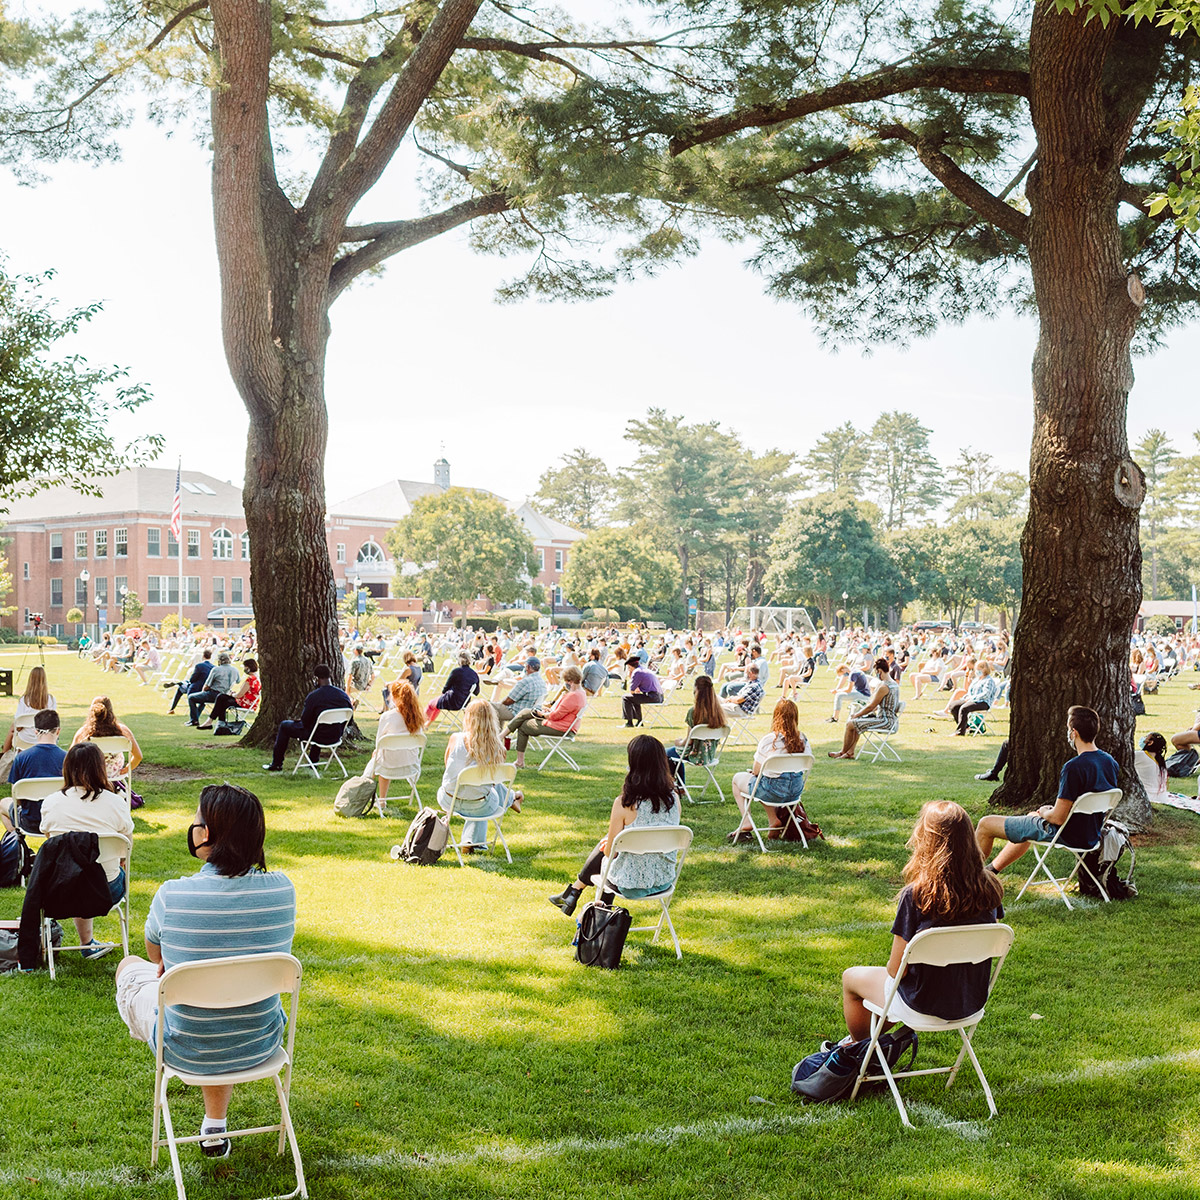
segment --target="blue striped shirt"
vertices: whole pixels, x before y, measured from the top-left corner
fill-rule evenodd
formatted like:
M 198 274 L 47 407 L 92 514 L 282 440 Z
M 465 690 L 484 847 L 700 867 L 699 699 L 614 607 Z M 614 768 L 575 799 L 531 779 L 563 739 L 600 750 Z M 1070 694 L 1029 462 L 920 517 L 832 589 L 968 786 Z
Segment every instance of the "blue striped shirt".
M 165 969 L 193 961 L 254 953 L 291 952 L 296 908 L 294 886 L 282 872 L 258 872 L 226 878 L 207 862 L 196 875 L 164 882 L 153 899 L 145 927 L 145 940 L 160 946 Z M 276 996 L 248 1006 L 219 1010 L 169 1006 L 164 1023 L 164 1060 L 173 1068 L 200 1073 L 216 1073 L 246 1069 L 265 1061 L 280 1044 L 285 1023 L 280 999 Z

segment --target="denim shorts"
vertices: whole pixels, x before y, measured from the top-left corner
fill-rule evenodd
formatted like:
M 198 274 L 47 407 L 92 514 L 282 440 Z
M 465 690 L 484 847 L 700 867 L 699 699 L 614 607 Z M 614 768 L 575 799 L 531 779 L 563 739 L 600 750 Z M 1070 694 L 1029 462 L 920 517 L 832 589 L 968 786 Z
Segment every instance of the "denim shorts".
M 1004 837 L 1009 843 L 1034 842 L 1050 842 L 1058 829 L 1041 816 L 1015 816 L 1004 818 Z

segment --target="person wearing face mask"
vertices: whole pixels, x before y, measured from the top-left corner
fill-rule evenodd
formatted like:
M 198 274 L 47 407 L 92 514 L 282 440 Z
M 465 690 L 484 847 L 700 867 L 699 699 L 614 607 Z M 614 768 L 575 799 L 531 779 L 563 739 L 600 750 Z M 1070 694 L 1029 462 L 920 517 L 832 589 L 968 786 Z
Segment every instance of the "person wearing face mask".
M 226 783 L 202 789 L 196 814 L 187 831 L 188 851 L 203 864 L 196 875 L 164 881 L 153 899 L 145 927 L 146 958 L 130 955 L 119 964 L 116 977 L 116 1005 L 133 1038 L 152 1045 L 156 1030 L 158 981 L 163 972 L 183 963 L 255 953 L 290 953 L 295 927 L 295 888 L 284 873 L 265 869 L 265 815 L 259 799 L 246 789 Z M 268 1059 L 281 1044 L 285 1023 L 279 996 L 232 1010 L 205 1010 L 201 1015 L 182 1006 L 167 1008 L 162 1052 L 168 1066 L 202 1075 L 249 1069 Z M 202 1087 L 205 1113 L 199 1146 L 206 1157 L 223 1158 L 230 1154 L 230 1139 L 224 1136 L 232 1086 Z
M 1050 842 L 1063 822 L 1069 822 L 1063 840 L 1075 847 L 1093 849 L 1099 842 L 1104 813 L 1070 815 L 1073 802 L 1086 793 L 1115 789 L 1118 785 L 1118 765 L 1114 757 L 1096 747 L 1095 740 L 1099 730 L 1099 716 L 1093 709 L 1072 705 L 1067 714 L 1067 739 L 1075 755 L 1062 767 L 1057 801 L 1023 816 L 986 815 L 976 826 L 976 839 L 985 862 L 991 853 L 995 840 L 1001 838 L 1007 842 L 990 865 L 998 874 L 1026 853 L 1032 842 Z
M 955 736 L 965 736 L 969 718 L 972 713 L 989 710 L 997 694 L 997 686 L 989 662 L 981 661 L 975 666 L 973 679 L 968 687 L 966 695 L 962 700 L 951 704 L 950 713 L 957 723 Z

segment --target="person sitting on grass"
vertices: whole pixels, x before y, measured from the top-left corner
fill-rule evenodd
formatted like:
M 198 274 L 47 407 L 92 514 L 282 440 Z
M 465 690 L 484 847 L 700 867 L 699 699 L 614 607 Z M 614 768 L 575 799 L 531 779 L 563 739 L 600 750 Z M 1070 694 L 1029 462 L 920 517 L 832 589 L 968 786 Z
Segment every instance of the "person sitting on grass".
M 1171 741 L 1176 751 L 1200 745 L 1200 713 L 1197 713 L 1197 719 L 1193 726 L 1172 736 Z
M 315 688 L 306 695 L 300 720 L 282 720 L 277 728 L 271 763 L 263 764 L 263 770 L 278 772 L 283 771 L 283 763 L 290 740 L 296 739 L 303 743 L 310 737 L 320 715 L 329 709 L 348 709 L 352 707 L 349 696 L 341 689 L 332 685 L 330 667 L 319 663 L 314 669 Z M 324 726 L 323 739 L 333 745 L 344 732 L 345 723 Z M 320 761 L 321 749 L 314 747 L 309 750 L 309 759 L 314 762 Z
M 706 675 L 698 675 L 693 684 L 693 703 L 685 714 L 685 726 L 689 732 L 695 728 L 705 728 L 728 733 L 724 712 L 717 697 L 712 679 Z M 699 764 L 710 764 L 717 757 L 720 741 L 712 738 L 692 739 L 684 737 L 666 751 L 676 778 L 683 785 L 686 781 L 686 763 Z
M 1161 802 L 1169 796 L 1169 785 L 1165 758 L 1167 747 L 1166 738 L 1160 732 L 1150 732 L 1143 737 L 1140 744 L 1140 751 L 1135 757 L 1135 769 L 1150 802 Z
M 505 762 L 506 750 L 492 705 L 482 699 L 476 699 L 469 704 L 464 715 L 464 728 L 449 738 L 444 757 L 445 769 L 437 795 L 438 804 L 448 812 L 460 773 L 468 767 L 495 767 Z M 520 813 L 523 793 L 498 783 L 490 785 L 464 785 L 459 787 L 455 807 L 456 813 L 468 818 L 499 807 Z M 466 820 L 460 849 L 467 853 L 487 848 L 486 839 L 487 821 Z
M 829 758 L 853 760 L 856 756 L 856 747 L 861 734 L 866 731 L 893 732 L 897 729 L 900 686 L 891 678 L 889 662 L 884 658 L 877 658 L 874 663 L 875 684 L 871 700 L 854 716 L 847 720 L 841 751 L 829 751 Z
M 749 793 L 755 776 L 760 776 L 755 792 L 756 798 L 791 804 L 799 801 L 805 787 L 805 772 L 764 771 L 770 755 L 801 754 L 810 750 L 808 740 L 798 728 L 798 709 L 794 701 L 780 698 L 773 710 L 771 732 L 759 739 L 750 771 L 735 773 L 732 782 L 734 796 L 742 816 L 741 825 L 727 836 L 727 840 L 735 844 L 752 840 Z M 770 839 L 779 839 L 787 820 L 786 810 L 767 806 Z
M 421 747 L 394 749 L 381 749 L 379 744 L 386 736 L 401 735 L 415 735 L 423 732 L 425 724 L 419 700 L 411 684 L 402 679 L 389 684 L 390 705 L 380 718 L 377 729 L 376 748 L 363 774 L 368 777 L 376 775 L 379 798 L 383 799 L 387 797 L 390 778 L 377 774 L 380 768 L 388 770 L 393 777 L 410 779 L 415 783 L 420 777 Z
M 205 723 L 198 725 L 198 729 L 213 729 L 216 724 L 224 721 L 230 708 L 238 708 L 245 711 L 253 710 L 261 693 L 261 681 L 258 674 L 258 664 L 256 659 L 249 657 L 242 662 L 247 675 L 235 691 L 222 693 L 213 703 L 209 720 Z M 218 729 L 217 733 L 223 732 Z
M 458 664 L 448 675 L 441 694 L 426 708 L 426 723 L 431 728 L 441 711 L 445 710 L 458 712 L 465 708 L 473 695 L 478 695 L 480 688 L 480 678 L 471 666 L 471 658 L 468 651 L 459 651 L 457 658 Z
M 836 668 L 837 682 L 832 692 L 834 699 L 833 715 L 826 719 L 826 723 L 837 723 L 842 706 L 846 703 L 853 702 L 865 704 L 871 700 L 873 690 L 868 676 L 858 669 L 852 670 L 847 665 L 841 665 Z
M 1071 815 L 1072 804 L 1083 794 L 1114 789 L 1118 786 L 1118 764 L 1112 756 L 1099 749 L 1095 743 L 1099 728 L 1099 716 L 1093 709 L 1077 705 L 1070 708 L 1067 715 L 1067 738 L 1075 754 L 1062 768 L 1056 802 L 1022 816 L 987 815 L 981 818 L 976 829 L 976 838 L 985 862 L 991 853 L 996 839 L 1007 841 L 990 865 L 997 874 L 1026 854 L 1032 842 L 1050 842 L 1064 822 L 1063 842 L 1079 849 L 1093 849 L 1099 842 L 1104 813 Z
M 291 953 L 295 924 L 295 889 L 285 874 L 265 868 L 265 817 L 261 801 L 246 789 L 227 783 L 202 788 L 195 818 L 187 830 L 187 850 L 203 864 L 196 875 L 164 881 L 154 896 L 145 926 L 146 959 L 132 954 L 121 961 L 116 973 L 116 1006 L 133 1039 L 155 1046 L 159 976 L 177 965 L 244 954 Z M 181 1006 L 166 1009 L 162 1057 L 174 1069 L 201 1074 L 216 1074 L 249 1069 L 269 1059 L 281 1044 L 286 1021 L 278 995 L 252 1004 L 224 1010 L 196 1010 Z M 200 1148 L 207 1158 L 226 1158 L 231 1153 L 231 1139 L 224 1137 L 232 1086 L 202 1086 L 204 1106 Z
M 678 826 L 680 822 L 680 805 L 669 762 L 662 743 L 651 735 L 636 735 L 627 745 L 628 770 L 621 791 L 612 804 L 607 834 L 588 856 L 576 880 L 549 901 L 570 917 L 574 912 L 581 894 L 602 871 L 604 859 L 618 833 L 628 827 Z M 624 897 L 635 900 L 670 888 L 675 876 L 677 853 L 670 852 L 617 856 L 610 869 L 609 880 Z M 598 898 L 609 903 L 615 897 L 612 891 Z
M 578 667 L 571 666 L 562 669 L 562 681 L 566 689 L 548 711 L 540 709 L 528 709 L 518 713 L 509 723 L 506 731 L 508 735 L 516 734 L 516 766 L 520 769 L 525 767 L 524 756 L 529 740 L 536 737 L 561 738 L 572 732 L 578 716 L 586 704 L 586 696 L 581 685 L 581 673 Z
M 871 1014 L 864 1002 L 882 1007 L 892 980 L 896 977 L 907 944 L 918 933 L 933 927 L 997 923 L 1003 916 L 1003 886 L 987 869 L 974 838 L 970 817 L 959 804 L 944 800 L 925 803 L 907 845 L 913 851 L 903 873 L 906 884 L 899 896 L 888 965 L 850 967 L 842 975 L 843 1010 L 848 1033 L 842 1044 L 858 1041 L 871 1036 Z M 943 967 L 917 963 L 908 967 L 889 1010 L 889 1028 L 916 1013 L 956 1021 L 981 1010 L 986 1002 L 991 969 L 990 960 Z
M 40 831 L 47 838 L 70 832 L 96 833 L 99 837 L 117 834 L 132 837 L 134 830 L 128 799 L 110 790 L 103 752 L 93 743 L 85 742 L 72 746 L 65 756 L 62 767 L 63 789 L 46 797 L 41 804 Z M 98 862 L 108 882 L 111 901 L 114 906 L 123 898 L 126 889 L 125 860 L 108 845 L 101 844 Z M 84 959 L 100 958 L 116 948 L 112 942 L 97 942 L 93 935 L 93 918 L 75 917 L 74 921 Z

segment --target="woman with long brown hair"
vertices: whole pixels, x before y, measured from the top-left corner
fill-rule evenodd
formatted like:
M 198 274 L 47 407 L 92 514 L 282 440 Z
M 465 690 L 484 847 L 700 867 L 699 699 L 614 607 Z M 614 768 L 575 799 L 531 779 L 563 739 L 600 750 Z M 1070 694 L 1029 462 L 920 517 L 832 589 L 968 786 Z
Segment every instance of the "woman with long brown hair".
M 376 775 L 379 797 L 387 797 L 390 778 L 379 774 L 380 767 L 389 772 L 391 778 L 406 778 L 415 782 L 420 779 L 422 749 L 418 747 L 407 749 L 381 749 L 378 744 L 386 737 L 396 735 L 410 735 L 422 733 L 425 727 L 424 715 L 414 688 L 407 680 L 397 680 L 390 684 L 388 690 L 390 705 L 382 715 L 377 728 L 376 747 L 364 776 Z
M 694 682 L 693 703 L 685 713 L 685 725 L 688 731 L 698 728 L 728 730 L 725 714 L 717 696 L 713 680 L 708 675 L 698 675 Z M 676 777 L 680 783 L 686 783 L 686 763 L 710 765 L 718 755 L 719 740 L 689 738 L 685 736 L 666 750 Z
M 793 700 L 780 699 L 773 710 L 771 732 L 761 738 L 756 748 L 751 771 L 734 774 L 732 783 L 735 798 L 742 816 L 741 824 L 726 839 L 735 843 L 753 840 L 749 812 L 749 795 L 753 776 L 762 776 L 755 790 L 756 797 L 778 802 L 798 803 L 805 785 L 805 772 L 778 773 L 766 767 L 766 761 L 771 755 L 807 753 L 811 745 L 798 727 L 798 708 Z M 769 839 L 781 838 L 786 818 L 783 810 L 768 806 Z
M 116 752 L 105 754 L 105 764 L 109 779 L 117 791 L 125 787 L 128 774 L 139 765 L 143 757 L 133 732 L 116 718 L 111 699 L 106 696 L 99 696 L 92 701 L 87 718 L 72 739 L 72 746 L 101 737 L 123 736 L 130 742 L 130 757 L 127 765 L 123 753 Z
M 908 844 L 912 854 L 903 871 L 906 885 L 899 895 L 891 953 L 886 967 L 860 966 L 848 968 L 843 975 L 843 1009 L 849 1034 L 845 1041 L 855 1041 L 870 1036 L 870 1016 L 865 1000 L 882 1007 L 889 981 L 896 976 L 906 945 L 919 932 L 932 927 L 999 922 L 1002 916 L 1003 885 L 995 873 L 985 867 L 969 815 L 959 804 L 944 800 L 925 803 Z M 938 967 L 922 964 L 908 967 L 889 1012 L 901 1022 L 909 1012 L 955 1021 L 980 1010 L 986 1001 L 991 962 Z
M 14 738 L 18 750 L 27 748 L 35 743 L 36 737 L 31 723 L 17 735 L 17 721 L 27 717 L 30 721 L 41 711 L 57 708 L 55 698 L 49 691 L 45 669 L 39 664 L 30 670 L 24 692 L 17 702 L 13 724 L 5 740 L 2 753 L 7 754 L 14 746 Z

